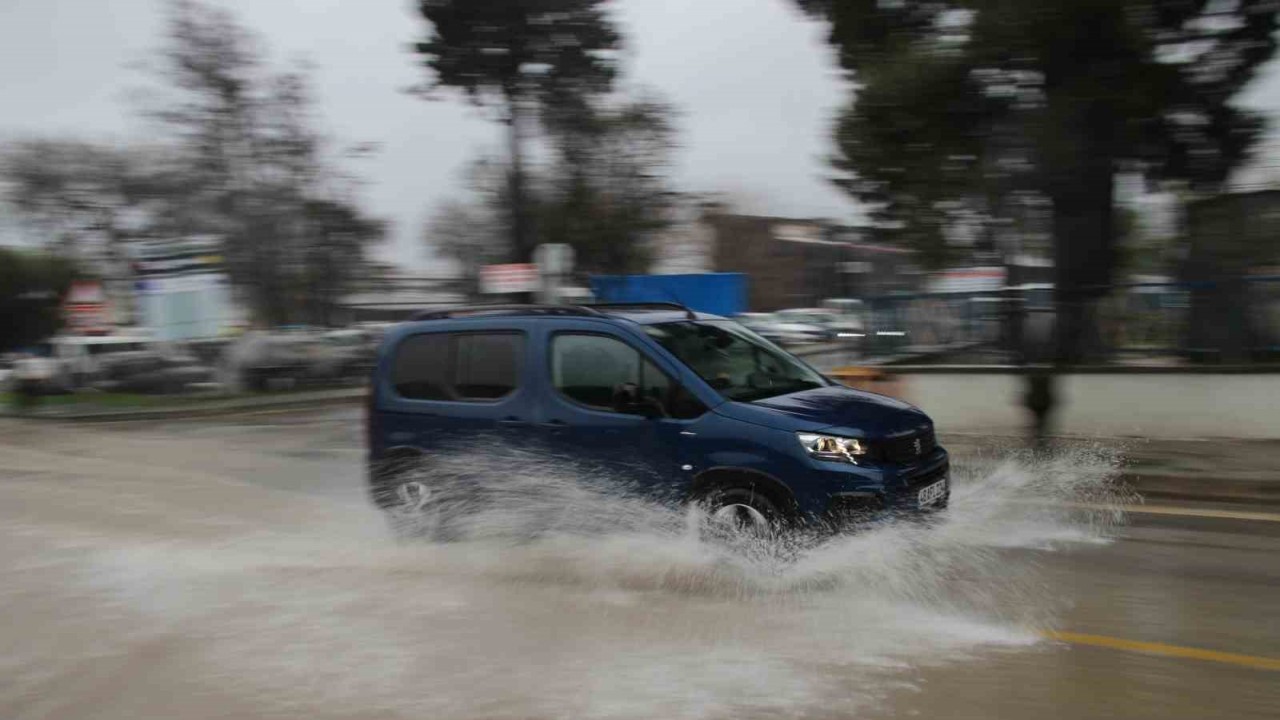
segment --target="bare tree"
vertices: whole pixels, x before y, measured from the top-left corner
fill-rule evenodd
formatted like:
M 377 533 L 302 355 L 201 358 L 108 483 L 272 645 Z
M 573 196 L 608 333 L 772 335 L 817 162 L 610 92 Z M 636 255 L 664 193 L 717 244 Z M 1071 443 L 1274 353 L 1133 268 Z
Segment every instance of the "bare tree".
M 501 219 L 502 208 L 507 204 L 509 188 L 505 181 L 508 170 L 503 163 L 486 156 L 473 161 L 464 172 L 465 184 L 469 191 L 465 196 L 446 201 L 436 208 L 423 231 L 426 244 L 443 256 L 456 263 L 467 282 L 471 294 L 477 293 L 480 267 L 506 259 L 509 239 Z
M 418 11 L 430 25 L 429 34 L 414 48 L 433 75 L 430 86 L 459 89 L 476 104 L 497 106 L 509 135 L 507 211 L 513 260 L 530 261 L 536 242 L 532 228 L 525 158 L 527 123 L 531 113 L 577 105 L 585 98 L 607 90 L 614 76 L 612 54 L 622 41 L 606 14 L 603 0 L 419 0 Z
M 258 40 L 227 11 L 190 0 L 176 0 L 171 7 L 161 76 L 168 91 L 150 110 L 162 122 L 181 151 L 185 173 L 174 182 L 185 198 L 172 217 L 173 231 L 221 235 L 230 278 L 246 295 L 260 321 L 276 324 L 331 318 L 332 303 L 360 270 L 365 246 L 382 238 L 383 225 L 362 215 L 329 153 L 329 142 L 315 129 L 313 105 L 305 71 L 273 72 L 262 60 Z
M 574 246 L 579 266 L 592 271 L 616 273 L 647 272 L 653 255 L 653 237 L 674 223 L 678 195 L 670 186 L 670 159 L 676 147 L 672 106 L 652 96 L 607 105 L 601 101 L 584 104 L 571 114 L 559 114 L 551 125 L 556 153 L 555 159 L 545 173 L 543 199 L 539 208 L 545 241 Z
M 17 142 L 0 153 L 0 181 L 4 184 L 5 197 L 20 222 L 39 244 L 82 262 L 90 269 L 101 271 L 121 257 L 123 242 L 135 232 L 147 206 L 166 195 L 162 157 L 159 149 L 134 146 L 113 146 L 72 139 L 31 139 Z

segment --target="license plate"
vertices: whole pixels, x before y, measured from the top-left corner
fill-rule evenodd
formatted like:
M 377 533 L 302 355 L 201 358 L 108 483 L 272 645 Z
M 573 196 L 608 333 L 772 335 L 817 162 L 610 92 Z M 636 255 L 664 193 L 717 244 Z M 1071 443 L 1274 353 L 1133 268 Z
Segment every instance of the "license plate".
M 923 507 L 928 506 L 938 502 L 947 494 L 947 479 L 942 480 L 922 488 L 918 493 L 918 506 Z

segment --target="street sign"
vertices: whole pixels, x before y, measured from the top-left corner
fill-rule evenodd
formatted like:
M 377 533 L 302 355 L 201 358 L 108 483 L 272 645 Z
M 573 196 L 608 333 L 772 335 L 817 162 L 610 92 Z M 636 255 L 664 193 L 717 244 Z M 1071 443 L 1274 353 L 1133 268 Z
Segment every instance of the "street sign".
M 111 318 L 107 299 L 101 283 L 94 281 L 74 281 L 71 286 L 63 303 L 63 312 L 66 325 L 71 332 L 81 334 L 105 334 L 111 330 Z
M 488 294 L 500 294 L 534 292 L 540 289 L 541 283 L 538 267 L 533 264 L 499 264 L 484 266 L 480 269 L 479 279 L 481 292 Z
M 575 254 L 571 245 L 559 243 L 541 244 L 535 248 L 534 258 L 542 278 L 542 285 L 539 301 L 548 304 L 559 304 L 565 296 L 564 289 L 574 264 Z
M 541 244 L 535 250 L 535 260 L 542 274 L 549 276 L 565 275 L 572 271 L 575 254 L 571 245 L 556 243 L 554 244 Z

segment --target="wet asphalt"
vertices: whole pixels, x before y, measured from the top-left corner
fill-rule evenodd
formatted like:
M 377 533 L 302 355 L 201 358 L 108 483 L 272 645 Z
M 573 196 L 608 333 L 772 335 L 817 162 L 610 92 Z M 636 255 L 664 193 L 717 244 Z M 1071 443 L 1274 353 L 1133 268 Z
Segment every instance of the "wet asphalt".
M 667 545 L 625 544 L 614 552 L 593 548 L 422 550 L 426 585 L 414 585 L 416 559 L 404 557 L 365 498 L 360 410 L 343 408 L 200 420 L 74 427 L 0 420 L 0 571 L 4 575 L 0 632 L 0 718 L 156 717 L 575 717 L 1280 718 L 1280 513 L 1273 508 L 1152 503 L 1133 505 L 1121 525 L 1078 537 L 1039 536 L 1004 516 L 1010 538 L 955 536 L 976 548 L 949 564 L 948 540 L 893 535 L 849 544 L 839 572 L 859 579 L 833 588 L 741 596 L 744 582 L 680 557 L 651 568 L 643 553 L 674 553 Z M 334 565 L 307 565 L 306 556 L 331 552 L 322 540 L 270 534 L 292 525 L 326 529 L 324 537 L 349 535 L 359 554 Z M 897 541 L 914 543 L 927 583 L 847 555 L 893 554 Z M 314 542 L 315 546 L 262 566 L 249 556 Z M 421 642 L 403 642 L 396 626 L 413 624 Z M 882 605 L 900 603 L 911 610 L 880 616 Z M 346 614 L 364 603 L 377 609 L 372 616 Z M 287 591 L 294 583 L 314 607 Z M 948 597 L 948 585 L 970 588 Z

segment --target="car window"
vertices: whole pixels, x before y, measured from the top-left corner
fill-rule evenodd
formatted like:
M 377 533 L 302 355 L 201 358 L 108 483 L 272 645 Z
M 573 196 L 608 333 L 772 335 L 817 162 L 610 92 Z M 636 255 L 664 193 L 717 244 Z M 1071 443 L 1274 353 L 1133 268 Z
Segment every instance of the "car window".
M 639 387 L 640 379 L 641 356 L 638 351 L 621 341 L 601 335 L 571 334 L 558 334 L 552 338 L 551 364 L 553 383 L 557 390 L 574 401 L 599 409 L 612 410 L 615 404 L 615 395 L 628 383 Z
M 618 339 L 601 335 L 561 333 L 553 336 L 551 350 L 551 367 L 553 383 L 558 391 L 575 402 L 597 409 L 618 412 L 620 396 L 630 394 L 635 401 L 644 402 L 668 416 L 682 418 L 697 417 L 706 411 L 705 407 L 636 349 Z
M 452 398 L 448 385 L 451 335 L 443 332 L 411 336 L 399 344 L 393 363 L 391 377 L 396 393 L 405 398 L 423 400 L 447 400 Z
M 492 401 L 508 396 L 517 389 L 523 348 L 523 335 L 515 332 L 495 332 L 491 333 L 430 333 L 412 336 L 399 343 L 393 362 L 391 380 L 397 394 L 410 399 L 429 400 Z
M 794 357 L 738 324 L 728 321 L 684 321 L 646 326 L 645 331 L 726 398 L 738 401 L 751 401 L 828 385 L 826 379 Z
M 459 399 L 492 400 L 505 397 L 516 389 L 522 344 L 520 336 L 514 333 L 498 334 L 477 334 L 457 335 L 454 339 L 455 346 L 454 377 L 453 386 Z
M 672 381 L 668 376 L 647 360 L 642 359 L 641 368 L 641 376 L 639 385 L 640 397 L 665 408 L 672 389 Z

